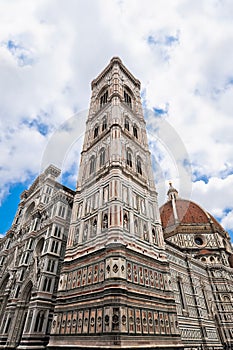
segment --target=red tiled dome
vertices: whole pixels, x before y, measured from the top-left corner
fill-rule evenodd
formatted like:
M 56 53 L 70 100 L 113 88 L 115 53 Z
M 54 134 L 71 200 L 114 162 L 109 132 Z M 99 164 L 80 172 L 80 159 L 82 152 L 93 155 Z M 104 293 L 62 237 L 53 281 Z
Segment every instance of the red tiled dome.
M 194 202 L 178 198 L 175 202 L 176 204 L 176 208 L 178 219 L 178 224 L 189 225 L 203 225 L 213 223 L 216 227 L 222 231 L 225 231 L 221 226 L 211 215 L 206 212 L 198 205 Z M 161 219 L 163 228 L 165 229 L 177 224 L 175 221 L 172 205 L 172 201 L 170 200 L 161 207 L 160 210 Z

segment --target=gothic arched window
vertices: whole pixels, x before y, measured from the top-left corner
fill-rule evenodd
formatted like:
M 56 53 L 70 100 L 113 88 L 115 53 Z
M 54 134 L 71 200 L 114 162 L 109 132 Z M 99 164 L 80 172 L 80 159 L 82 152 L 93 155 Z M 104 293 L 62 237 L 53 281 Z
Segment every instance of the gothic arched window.
M 97 124 L 94 128 L 94 137 L 95 139 L 98 135 L 99 131 L 99 127 Z
M 102 121 L 102 131 L 104 131 L 107 127 L 107 120 L 106 116 L 105 116 Z
M 124 128 L 128 130 L 129 132 L 129 120 L 126 116 L 124 123 Z
M 43 286 L 42 290 L 45 291 L 50 292 L 51 286 L 51 279 L 46 277 L 45 277 Z
M 142 163 L 140 158 L 138 155 L 136 164 L 137 172 L 138 173 L 141 175 L 142 175 Z
M 126 154 L 126 158 L 127 166 L 128 164 L 131 168 L 132 166 L 132 154 L 131 150 L 128 149 Z
M 133 133 L 134 137 L 138 139 L 138 129 L 136 125 L 134 125 L 133 128 Z
M 95 158 L 93 155 L 90 160 L 90 173 L 89 171 L 90 176 L 94 171 L 95 173 L 95 169 L 96 163 Z
M 103 107 L 108 101 L 108 90 L 107 90 L 101 95 L 100 100 L 100 107 Z
M 132 107 L 132 101 L 131 97 L 128 92 L 124 91 L 124 101 L 131 109 Z
M 44 316 L 44 311 L 39 311 L 41 312 L 38 312 L 36 319 L 34 330 L 36 332 L 42 332 L 43 326 L 45 315 Z
M 100 151 L 100 167 L 102 167 L 105 163 L 105 150 L 103 147 Z

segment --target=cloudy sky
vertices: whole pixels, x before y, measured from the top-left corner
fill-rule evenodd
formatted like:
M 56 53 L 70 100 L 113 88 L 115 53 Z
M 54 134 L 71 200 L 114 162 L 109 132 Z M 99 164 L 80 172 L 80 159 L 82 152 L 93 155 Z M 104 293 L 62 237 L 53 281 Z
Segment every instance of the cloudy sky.
M 62 168 L 62 182 L 74 189 L 78 166 L 79 154 L 90 95 L 90 83 L 109 62 L 113 56 L 119 56 L 131 72 L 141 81 L 143 106 L 147 109 L 146 117 L 160 204 L 166 200 L 165 192 L 171 179 L 182 196 L 191 198 L 212 213 L 232 235 L 233 229 L 233 113 L 233 2 L 229 0 L 108 0 L 39 0 L 0 0 L 0 153 L 0 233 L 6 232 L 10 227 L 19 199 L 19 194 L 28 187 L 47 163 L 51 162 Z M 156 134 L 158 120 L 160 131 Z M 182 162 L 185 172 L 180 167 Z

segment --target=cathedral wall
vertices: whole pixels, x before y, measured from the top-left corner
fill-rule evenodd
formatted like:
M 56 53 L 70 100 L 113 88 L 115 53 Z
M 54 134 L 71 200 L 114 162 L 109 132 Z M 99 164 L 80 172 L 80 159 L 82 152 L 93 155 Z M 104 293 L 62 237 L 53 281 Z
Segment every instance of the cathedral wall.
M 215 307 L 215 300 L 211 284 L 210 285 L 209 277 L 204 264 L 200 264 L 187 255 L 169 247 L 168 248 L 172 286 L 174 293 L 176 304 L 178 321 L 182 340 L 186 349 L 197 347 L 201 344 L 206 344 L 208 347 L 216 349 L 222 349 L 221 339 L 216 322 L 214 309 Z

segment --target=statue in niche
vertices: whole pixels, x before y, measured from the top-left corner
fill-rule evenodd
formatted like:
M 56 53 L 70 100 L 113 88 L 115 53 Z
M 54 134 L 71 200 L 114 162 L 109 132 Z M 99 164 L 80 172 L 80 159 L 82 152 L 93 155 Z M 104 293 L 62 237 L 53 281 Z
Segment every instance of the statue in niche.
M 108 218 L 107 214 L 104 214 L 103 219 L 103 229 L 109 228 L 108 227 Z
M 144 225 L 143 228 L 143 237 L 145 241 L 149 242 L 149 237 L 146 225 Z
M 123 225 L 124 229 L 128 230 L 129 228 L 129 223 L 128 216 L 125 212 L 123 219 Z
M 75 232 L 74 239 L 73 243 L 74 245 L 78 243 L 79 239 L 79 227 L 77 227 Z
M 145 213 L 145 203 L 143 199 L 141 201 L 141 211 L 144 215 Z
M 11 289 L 12 288 L 13 289 L 14 284 L 15 286 L 15 281 L 14 276 L 12 272 L 10 272 L 10 274 L 9 279 L 7 283 L 6 288 L 7 290 L 8 288 Z
M 88 225 L 86 224 L 84 228 L 83 235 L 83 241 L 86 241 L 87 240 L 88 232 Z
M 93 236 L 95 236 L 97 232 L 97 219 L 96 218 L 93 220 L 92 231 Z

